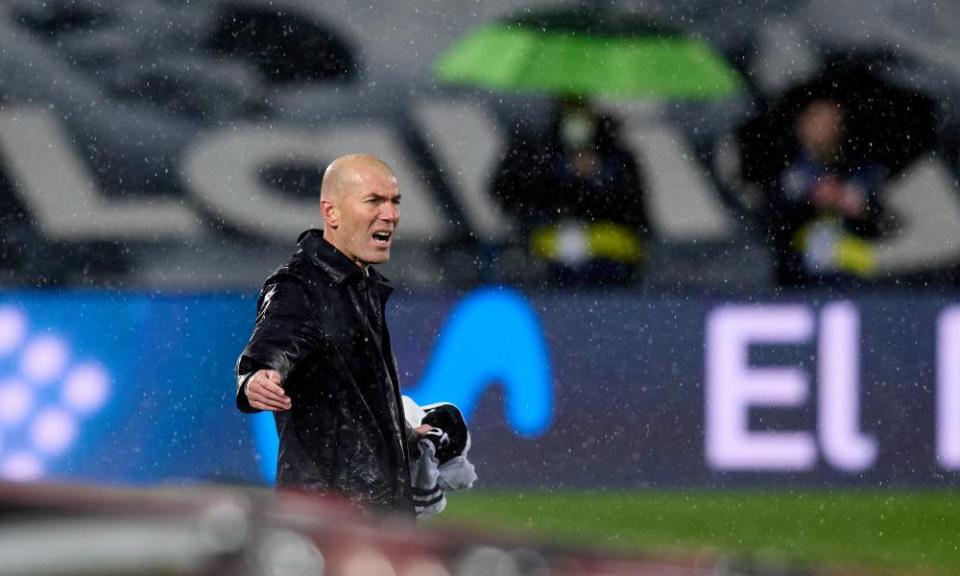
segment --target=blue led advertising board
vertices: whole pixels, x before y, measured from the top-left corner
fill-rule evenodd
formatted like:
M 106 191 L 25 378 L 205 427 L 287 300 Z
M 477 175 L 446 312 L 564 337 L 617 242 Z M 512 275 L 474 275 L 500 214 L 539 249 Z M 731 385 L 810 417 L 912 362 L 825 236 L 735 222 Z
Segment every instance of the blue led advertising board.
M 732 301 L 611 295 L 526 295 L 505 287 L 486 287 L 459 297 L 395 296 L 388 313 L 405 392 L 421 403 L 450 400 L 461 407 L 470 424 L 480 485 L 600 488 L 637 488 L 649 486 L 920 485 L 956 484 L 960 467 L 960 339 L 960 307 L 944 297 L 871 296 L 855 300 L 807 298 Z M 45 479 L 122 484 L 217 482 L 270 484 L 277 440 L 270 415 L 243 415 L 234 409 L 233 365 L 251 330 L 256 294 L 161 295 L 79 292 L 9 292 L 0 296 L 0 478 L 23 480 Z

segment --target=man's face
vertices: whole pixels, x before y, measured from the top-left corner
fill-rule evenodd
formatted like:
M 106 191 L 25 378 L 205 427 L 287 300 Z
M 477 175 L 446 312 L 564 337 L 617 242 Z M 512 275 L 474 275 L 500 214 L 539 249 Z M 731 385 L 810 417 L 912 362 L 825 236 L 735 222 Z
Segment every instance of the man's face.
M 797 134 L 803 146 L 819 155 L 825 155 L 837 152 L 841 146 L 844 133 L 843 116 L 841 109 L 836 103 L 825 100 L 811 102 L 800 116 L 797 123 Z
M 389 260 L 392 242 L 399 220 L 399 208 L 400 196 L 396 179 L 391 173 L 375 170 L 362 170 L 342 193 L 336 204 L 339 212 L 339 221 L 336 233 L 337 247 L 349 257 L 361 264 L 370 264 L 383 263 Z

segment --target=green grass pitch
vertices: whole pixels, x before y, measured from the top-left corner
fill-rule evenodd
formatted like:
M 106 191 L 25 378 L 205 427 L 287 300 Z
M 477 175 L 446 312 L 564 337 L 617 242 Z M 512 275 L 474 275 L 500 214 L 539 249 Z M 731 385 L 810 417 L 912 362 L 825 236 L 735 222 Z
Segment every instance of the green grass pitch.
M 655 491 L 613 492 L 559 491 L 499 491 L 475 490 L 449 495 L 447 510 L 430 523 L 451 523 L 485 529 L 512 530 L 551 542 L 652 553 L 694 552 L 708 548 L 748 558 L 771 558 L 810 566 L 873 569 L 885 574 L 906 572 L 960 576 L 960 490 L 903 491 L 899 490 L 747 491 Z

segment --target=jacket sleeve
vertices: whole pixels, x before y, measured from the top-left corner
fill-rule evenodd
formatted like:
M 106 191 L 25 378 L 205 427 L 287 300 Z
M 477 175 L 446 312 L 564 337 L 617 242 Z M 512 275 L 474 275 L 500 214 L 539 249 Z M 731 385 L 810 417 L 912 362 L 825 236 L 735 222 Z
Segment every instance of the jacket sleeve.
M 314 304 L 303 281 L 293 276 L 285 275 L 269 281 L 262 289 L 255 327 L 248 343 L 238 359 L 236 370 L 238 387 L 237 394 L 237 407 L 244 412 L 257 411 L 249 406 L 244 391 L 244 386 L 249 375 L 261 369 L 273 369 L 280 373 L 282 383 L 286 382 L 287 377 L 300 363 L 317 349 L 322 338 L 322 332 L 313 312 Z

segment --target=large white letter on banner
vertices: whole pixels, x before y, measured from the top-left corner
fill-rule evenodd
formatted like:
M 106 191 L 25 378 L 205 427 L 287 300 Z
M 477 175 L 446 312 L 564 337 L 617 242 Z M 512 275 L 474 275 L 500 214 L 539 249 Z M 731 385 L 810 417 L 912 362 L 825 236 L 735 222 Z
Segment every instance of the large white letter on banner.
M 809 381 L 801 369 L 786 367 L 749 367 L 749 349 L 752 344 L 776 344 L 803 343 L 810 339 L 814 326 L 812 313 L 806 306 L 735 306 L 718 309 L 709 315 L 707 323 L 706 403 L 705 426 L 706 457 L 710 466 L 718 470 L 764 470 L 799 471 L 814 468 L 817 458 L 817 450 L 813 435 L 807 432 L 757 432 L 749 430 L 749 411 L 752 406 L 772 406 L 795 407 L 802 405 L 809 396 Z

